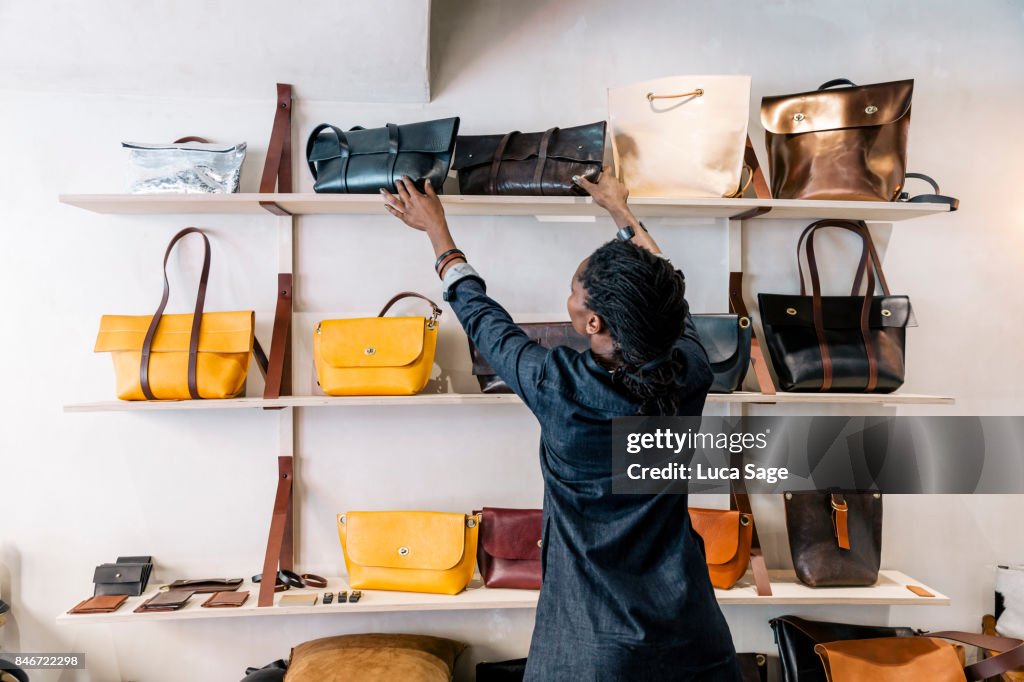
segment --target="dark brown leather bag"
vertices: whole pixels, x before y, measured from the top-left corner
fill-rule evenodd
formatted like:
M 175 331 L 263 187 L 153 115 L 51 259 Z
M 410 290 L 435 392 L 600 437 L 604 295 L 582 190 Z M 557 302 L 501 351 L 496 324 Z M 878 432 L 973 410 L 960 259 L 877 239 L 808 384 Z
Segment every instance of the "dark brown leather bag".
M 486 586 L 490 588 L 537 589 L 541 588 L 542 510 L 536 509 L 484 508 L 473 513 L 481 515 L 480 536 L 477 553 L 479 570 Z
M 907 161 L 907 145 L 914 81 L 906 80 L 858 86 L 845 78 L 826 82 L 815 91 L 762 98 L 761 119 L 766 132 L 766 144 L 769 163 L 772 197 L 782 199 L 894 201 L 899 199 L 904 185 Z M 838 85 L 849 86 L 836 90 L 828 89 Z
M 600 122 L 568 128 L 551 128 L 544 132 L 522 133 L 515 131 L 502 135 L 458 136 L 453 167 L 458 173 L 459 185 L 461 194 L 570 196 L 587 194 L 571 180 L 576 174 L 595 182 L 602 169 L 607 122 Z
M 530 338 L 546 348 L 554 348 L 560 346 L 567 346 L 578 352 L 589 350 L 590 344 L 587 338 L 575 332 L 570 322 L 543 322 L 539 323 L 522 323 L 518 325 Z M 472 371 L 478 382 L 482 393 L 511 393 L 512 391 L 501 377 L 496 374 L 494 370 L 470 340 L 469 344 L 472 363 Z
M 787 533 L 796 576 L 803 583 L 812 587 L 846 587 L 875 585 L 880 565 L 882 530 L 882 497 L 881 493 L 801 492 L 784 494 Z

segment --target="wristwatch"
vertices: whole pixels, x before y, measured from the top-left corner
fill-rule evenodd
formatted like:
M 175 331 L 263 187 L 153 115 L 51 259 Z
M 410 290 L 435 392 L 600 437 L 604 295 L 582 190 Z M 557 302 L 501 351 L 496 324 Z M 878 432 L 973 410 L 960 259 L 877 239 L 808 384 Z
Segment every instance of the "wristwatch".
M 630 241 L 635 235 L 635 231 L 631 225 L 627 224 L 619 229 L 616 234 L 618 239 L 624 241 Z M 642 221 L 637 221 L 645 233 L 648 232 Z

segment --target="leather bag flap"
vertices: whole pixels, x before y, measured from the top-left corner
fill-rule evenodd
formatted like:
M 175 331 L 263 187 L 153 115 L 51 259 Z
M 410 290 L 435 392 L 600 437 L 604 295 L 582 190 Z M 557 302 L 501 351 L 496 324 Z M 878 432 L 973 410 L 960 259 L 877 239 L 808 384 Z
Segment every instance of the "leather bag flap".
M 568 128 L 560 128 L 552 135 L 548 149 L 548 158 L 589 163 L 602 163 L 604 156 L 606 122 L 601 122 Z M 504 134 L 475 136 L 459 136 L 452 168 L 458 170 L 491 163 Z M 540 144 L 545 132 L 512 134 L 501 160 L 520 161 L 538 157 Z
M 451 569 L 462 560 L 465 549 L 466 516 L 462 514 L 438 512 L 348 512 L 343 527 L 346 539 L 345 551 L 350 561 L 364 567 L 394 568 L 439 571 Z
M 739 349 L 739 333 L 738 316 L 733 314 L 702 314 L 693 316 L 694 323 L 711 364 L 715 365 L 726 361 L 734 357 Z
M 203 314 L 200 330 L 198 350 L 202 352 L 223 353 L 248 353 L 253 346 L 254 311 L 237 311 L 233 312 L 211 312 Z M 101 319 L 100 328 L 96 341 L 94 352 L 141 351 L 152 316 L 138 316 L 104 315 Z M 162 315 L 155 334 L 152 348 L 153 352 L 188 352 L 193 315 L 189 314 Z
M 96 567 L 94 573 L 93 582 L 97 584 L 120 584 L 141 583 L 144 578 L 145 566 L 140 564 L 136 565 L 129 565 L 101 565 Z
M 322 321 L 319 326 L 320 332 L 319 351 L 321 359 L 331 367 L 344 368 L 402 367 L 413 363 L 423 354 L 427 320 L 421 317 L 367 318 L 328 320 Z
M 738 554 L 740 530 L 740 512 L 735 510 L 729 510 L 690 508 L 691 524 L 704 541 L 706 557 L 706 562 L 710 565 L 719 565 L 728 563 Z
M 399 153 L 412 152 L 436 154 L 451 153 L 459 125 L 459 117 L 399 125 Z M 389 132 L 387 126 L 369 129 L 355 129 L 344 132 L 350 155 L 354 156 L 368 154 L 387 154 L 389 147 Z M 326 128 L 318 134 L 308 158 L 309 161 L 322 161 L 342 156 L 342 148 L 337 135 L 332 129 Z
M 485 552 L 492 557 L 511 560 L 530 561 L 540 560 L 541 548 L 538 543 L 542 535 L 542 510 L 516 509 L 484 508 L 482 512 L 481 539 Z
M 910 112 L 914 83 L 913 79 L 861 86 L 840 88 L 763 98 L 761 106 L 761 123 L 768 132 L 778 134 L 792 134 L 892 124 Z
M 796 326 L 813 327 L 813 302 L 810 296 L 759 294 L 759 306 L 763 323 L 775 326 Z M 908 296 L 877 296 L 873 298 L 869 319 L 869 327 L 874 328 L 917 326 Z M 839 296 L 822 296 L 823 321 L 825 329 L 859 329 L 862 297 Z

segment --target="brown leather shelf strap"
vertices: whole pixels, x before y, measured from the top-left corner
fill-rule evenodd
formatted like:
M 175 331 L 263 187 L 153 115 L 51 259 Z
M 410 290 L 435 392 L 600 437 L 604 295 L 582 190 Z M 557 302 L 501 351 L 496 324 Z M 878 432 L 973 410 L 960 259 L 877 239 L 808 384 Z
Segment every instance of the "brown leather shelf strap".
M 275 399 L 282 395 L 289 395 L 291 386 L 290 377 L 290 326 L 292 314 L 292 273 L 278 273 L 278 293 L 271 344 L 271 352 L 267 365 L 264 395 L 264 399 Z
M 204 242 L 204 260 L 194 310 L 189 342 L 188 369 L 187 381 L 189 393 L 192 399 L 200 399 L 196 375 L 199 338 L 210 267 L 211 248 L 209 240 L 202 231 L 194 227 L 188 227 L 177 233 L 171 240 L 166 249 L 163 261 L 163 272 L 164 286 L 161 301 L 153 316 L 142 345 L 140 368 L 140 382 L 143 393 L 148 400 L 157 400 L 151 389 L 149 379 L 149 364 L 155 335 L 169 299 L 170 289 L 167 274 L 167 262 L 175 244 L 184 237 L 191 233 L 199 234 Z
M 871 393 L 877 385 L 878 375 L 878 356 L 870 333 L 870 315 L 875 286 L 876 274 L 884 295 L 889 295 L 889 290 L 883 274 L 879 257 L 866 226 L 861 222 L 845 220 L 823 220 L 810 224 L 804 231 L 798 241 L 798 266 L 802 296 L 806 296 L 807 292 L 801 259 L 801 247 L 806 242 L 804 250 L 811 282 L 812 312 L 813 322 L 822 360 L 823 376 L 821 390 L 828 391 L 832 384 L 832 360 L 825 333 L 820 279 L 813 244 L 815 233 L 824 228 L 837 227 L 854 232 L 862 241 L 862 251 L 851 292 L 852 297 L 863 296 L 859 324 L 868 364 L 868 381 L 864 390 Z M 866 283 L 865 294 L 860 294 L 862 278 Z
M 435 319 L 443 312 L 434 301 L 423 295 L 415 292 L 406 291 L 398 293 L 387 302 L 379 313 L 377 317 L 384 317 L 391 307 L 400 300 L 411 297 L 420 299 L 428 303 L 432 308 L 432 314 Z
M 732 481 L 732 492 L 730 496 L 730 509 L 737 511 L 749 518 L 751 527 L 751 539 L 750 562 L 758 596 L 772 596 L 772 590 L 766 564 L 760 543 L 756 523 L 743 477 L 740 478 Z M 742 460 L 740 455 L 733 455 L 731 459 L 731 466 L 741 468 Z
M 998 654 L 968 666 L 963 670 L 968 681 L 984 680 L 988 678 L 998 678 L 1002 673 L 1014 671 L 1024 667 L 1024 642 L 1020 639 L 956 631 L 941 631 L 925 633 L 927 637 L 947 639 L 967 644 L 987 650 L 999 652 Z
M 520 134 L 520 131 L 511 131 L 503 136 L 496 149 L 491 166 L 488 181 L 489 194 L 498 194 L 497 189 L 497 177 L 502 159 L 512 135 Z
M 746 141 L 744 153 L 744 163 L 751 169 L 752 175 L 752 183 L 754 188 L 755 196 L 760 199 L 771 199 L 771 194 L 770 189 L 764 174 L 762 167 L 759 162 L 750 137 L 748 133 L 746 137 Z
M 543 172 L 547 161 L 551 138 L 558 131 L 558 127 L 553 127 L 545 131 L 539 144 L 538 159 L 533 179 L 533 183 L 538 189 L 540 195 L 544 196 L 543 181 L 542 183 Z
M 292 98 L 292 85 L 277 83 L 277 106 L 260 185 L 259 193 L 274 193 L 276 184 L 277 191 L 281 193 L 290 193 L 292 189 L 291 136 Z
M 756 333 L 752 328 L 751 341 L 751 361 L 760 392 L 765 395 L 776 395 L 776 390 Z M 729 279 L 729 310 L 741 318 L 746 318 L 752 326 L 752 320 L 743 298 L 743 289 L 742 284 L 743 272 L 731 272 Z
M 278 481 L 271 523 L 261 576 L 258 603 L 259 607 L 272 606 L 278 568 L 285 570 L 293 570 L 293 516 L 292 512 L 293 480 L 293 458 L 289 456 L 278 457 Z
M 848 527 L 848 515 L 849 511 L 847 502 L 841 492 L 832 492 L 830 496 L 830 500 L 832 511 L 833 527 L 837 542 L 837 546 L 841 549 L 850 550 L 851 548 Z

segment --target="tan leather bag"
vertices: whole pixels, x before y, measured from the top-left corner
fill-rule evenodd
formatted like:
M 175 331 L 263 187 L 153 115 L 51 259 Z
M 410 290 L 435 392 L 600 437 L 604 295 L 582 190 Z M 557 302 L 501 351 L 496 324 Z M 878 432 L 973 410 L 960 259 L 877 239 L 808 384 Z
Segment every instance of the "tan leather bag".
M 815 651 L 821 658 L 828 682 L 959 682 L 981 680 L 1024 666 L 1024 640 L 953 631 L 930 633 L 923 637 L 896 637 L 840 641 L 815 645 Z M 972 645 L 1001 653 L 965 668 L 963 647 L 950 643 L 947 639 Z
M 689 508 L 691 524 L 703 541 L 707 565 L 712 585 L 719 589 L 732 589 L 752 564 L 758 596 L 770 596 L 772 592 L 748 497 L 744 491 L 731 495 L 730 509 Z
M 762 98 L 761 120 L 765 130 L 772 196 L 779 199 L 894 201 L 899 199 L 904 185 L 907 161 L 907 145 L 914 81 L 906 80 L 859 86 L 846 79 L 837 79 L 823 84 L 815 91 Z M 836 90 L 829 89 L 838 85 L 849 86 Z
M 742 192 L 744 159 L 749 113 L 750 75 L 724 76 L 679 76 L 647 81 L 608 90 L 609 121 L 616 174 L 625 183 L 633 197 L 716 197 L 737 196 Z

